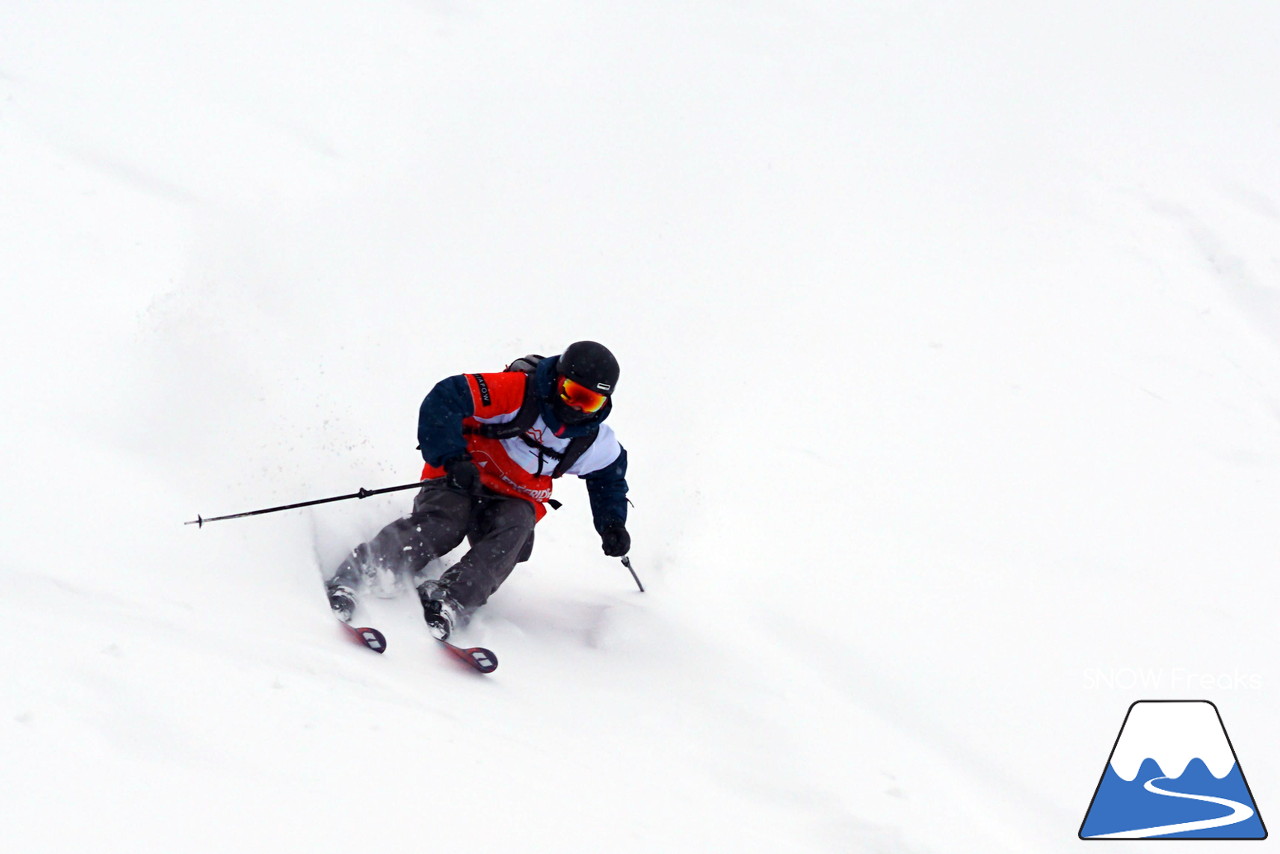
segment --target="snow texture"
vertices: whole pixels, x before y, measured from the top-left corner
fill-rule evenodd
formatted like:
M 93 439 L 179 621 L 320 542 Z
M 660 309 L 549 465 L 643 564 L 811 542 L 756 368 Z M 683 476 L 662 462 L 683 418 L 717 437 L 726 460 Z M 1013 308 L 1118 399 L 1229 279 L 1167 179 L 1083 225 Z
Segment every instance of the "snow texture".
M 1270 2 L 936 2 L 464 3 L 454 0 L 60 3 L 8 0 L 0 14 L 0 248 L 5 286 L 0 573 L 6 628 L 0 638 L 0 852 L 69 852 L 885 852 L 1068 852 L 1128 705 L 1139 698 L 1212 699 L 1222 711 L 1262 813 L 1280 795 L 1274 618 L 1280 545 L 1280 5 Z M 326 611 L 319 573 L 410 505 L 407 492 L 196 528 L 183 521 L 414 480 L 416 407 L 435 381 L 585 338 L 607 342 L 623 364 L 612 423 L 631 456 L 633 560 L 648 593 L 601 552 L 580 483 L 559 486 L 566 507 L 539 524 L 537 547 L 463 638 L 495 649 L 503 664 L 490 678 L 468 673 L 434 649 L 411 596 L 370 600 L 358 617 L 388 634 L 384 657 L 350 644 Z

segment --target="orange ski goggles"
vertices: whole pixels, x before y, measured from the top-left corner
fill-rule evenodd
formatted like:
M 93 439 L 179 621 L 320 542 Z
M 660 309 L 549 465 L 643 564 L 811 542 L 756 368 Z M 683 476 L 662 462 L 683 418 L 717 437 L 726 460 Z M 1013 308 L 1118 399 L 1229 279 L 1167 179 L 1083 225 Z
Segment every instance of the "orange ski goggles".
M 562 401 L 574 408 L 585 413 L 595 413 L 602 409 L 609 397 L 581 384 L 565 376 L 560 376 L 558 383 L 558 393 Z

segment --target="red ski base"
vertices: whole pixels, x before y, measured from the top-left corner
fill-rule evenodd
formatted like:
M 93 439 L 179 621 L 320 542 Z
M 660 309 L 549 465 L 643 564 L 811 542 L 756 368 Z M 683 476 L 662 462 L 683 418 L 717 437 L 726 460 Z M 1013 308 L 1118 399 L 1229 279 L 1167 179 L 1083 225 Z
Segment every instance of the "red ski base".
M 461 648 L 452 644 L 445 640 L 437 639 L 445 650 L 480 673 L 491 673 L 497 669 L 498 663 L 496 655 L 490 650 L 481 647 Z
M 386 640 L 384 636 L 379 630 L 368 627 L 355 627 L 347 623 L 339 621 L 355 641 L 380 654 L 385 652 L 386 646 Z

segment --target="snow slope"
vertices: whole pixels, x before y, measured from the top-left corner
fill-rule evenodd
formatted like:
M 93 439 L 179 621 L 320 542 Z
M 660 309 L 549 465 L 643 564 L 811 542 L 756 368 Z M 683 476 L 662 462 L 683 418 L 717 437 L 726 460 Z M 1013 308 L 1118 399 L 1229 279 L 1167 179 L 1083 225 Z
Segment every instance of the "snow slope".
M 1280 61 L 1280 10 L 1270 3 L 781 2 L 524 5 L 444 0 L 59 4 L 12 0 L 0 10 L 0 254 L 8 298 L 0 327 L 4 493 L 0 494 L 0 575 L 9 627 L 0 641 L 0 851 L 666 851 L 1047 852 L 1069 850 L 1129 703 L 1142 698 L 1211 699 L 1218 705 L 1265 820 L 1280 788 L 1273 619 L 1280 491 Z M 364 617 L 390 638 L 382 658 L 347 644 L 325 612 L 318 571 L 408 507 L 405 494 L 194 528 L 184 520 L 414 480 L 416 406 L 434 381 L 582 338 L 608 342 L 624 365 L 613 423 L 632 457 L 634 559 L 648 594 L 599 551 L 579 484 L 561 485 L 566 507 L 540 524 L 536 555 L 492 600 L 468 637 L 502 656 L 495 676 L 475 679 L 432 650 L 410 596 L 371 601 Z

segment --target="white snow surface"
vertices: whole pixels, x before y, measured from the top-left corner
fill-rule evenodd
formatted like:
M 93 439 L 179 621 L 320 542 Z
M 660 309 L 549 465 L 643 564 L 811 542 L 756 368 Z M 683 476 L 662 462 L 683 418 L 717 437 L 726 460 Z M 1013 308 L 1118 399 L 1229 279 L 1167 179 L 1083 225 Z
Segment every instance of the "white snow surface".
M 0 573 L 5 629 L 0 635 L 0 852 L 119 852 L 1050 852 L 1076 850 L 1076 832 L 1131 701 L 1210 698 L 1219 706 L 1263 815 L 1280 799 L 1274 614 L 1280 585 L 1280 5 L 1270 1 L 886 2 L 507 3 L 440 0 L 59 3 L 9 0 L 0 11 L 0 255 L 5 286 Z M 431 645 L 412 596 L 371 600 L 360 617 L 388 633 L 385 657 L 348 643 L 325 609 L 319 571 L 409 507 L 409 492 L 205 526 L 186 520 L 415 480 L 416 407 L 436 380 L 587 338 L 607 342 L 624 366 L 611 423 L 631 455 L 633 560 L 648 593 L 600 550 L 580 483 L 559 485 L 566 507 L 539 524 L 535 554 L 490 601 L 464 639 L 494 648 L 502 665 L 490 678 L 463 671 Z

